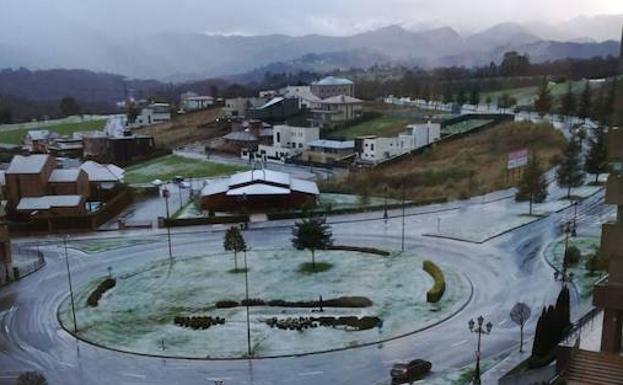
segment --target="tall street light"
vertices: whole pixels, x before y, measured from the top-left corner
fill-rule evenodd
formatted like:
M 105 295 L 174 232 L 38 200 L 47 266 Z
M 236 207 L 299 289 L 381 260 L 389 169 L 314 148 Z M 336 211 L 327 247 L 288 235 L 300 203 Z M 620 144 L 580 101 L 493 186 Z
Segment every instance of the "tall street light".
M 70 265 L 69 267 L 67 240 L 69 238 L 66 234 L 63 238 L 65 258 L 69 289 L 70 293 L 70 300 L 72 312 L 73 319 L 74 333 L 76 336 L 77 332 L 77 323 L 76 319 L 75 306 L 73 290 L 71 278 Z
M 565 239 L 563 255 L 562 266 L 562 271 L 554 271 L 554 279 L 562 283 L 562 286 L 566 286 L 566 284 L 572 281 L 574 277 L 574 272 L 567 272 L 567 255 L 569 239 L 570 233 L 573 237 L 575 233 L 575 223 L 570 221 L 565 224 Z
M 166 212 L 167 224 L 166 228 L 167 228 L 168 250 L 170 259 L 172 260 L 173 259 L 172 252 L 171 235 L 170 228 L 170 221 L 169 202 L 170 192 L 167 188 L 166 185 L 162 190 L 162 195 L 165 201 Z
M 401 249 L 403 253 L 405 250 L 405 207 L 406 203 L 405 199 L 405 185 L 403 181 L 402 188 L 402 228 L 401 245 Z
M 247 335 L 247 339 L 248 357 L 251 358 L 251 334 L 250 325 L 249 302 L 249 291 L 248 276 L 247 253 L 247 249 L 245 246 L 244 253 L 244 261 L 245 283 L 245 287 L 246 309 L 246 313 Z
M 388 192 L 388 188 L 386 185 L 384 188 L 384 213 L 383 218 L 386 224 L 387 224 L 388 218 L 388 209 L 387 204 Z
M 480 370 L 481 342 L 482 336 L 490 334 L 493 326 L 491 322 L 487 322 L 486 326 L 484 323 L 485 319 L 482 315 L 478 317 L 476 323 L 472 318 L 468 323 L 468 325 L 470 332 L 477 334 L 478 338 L 477 339 L 476 362 L 476 366 L 474 376 L 472 383 L 475 385 L 481 385 Z

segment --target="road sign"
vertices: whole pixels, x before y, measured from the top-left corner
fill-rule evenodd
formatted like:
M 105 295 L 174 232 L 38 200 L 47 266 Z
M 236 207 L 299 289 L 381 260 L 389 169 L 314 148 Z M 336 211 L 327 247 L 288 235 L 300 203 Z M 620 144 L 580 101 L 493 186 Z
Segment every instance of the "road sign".
M 526 166 L 528 161 L 528 149 L 522 149 L 516 151 L 510 152 L 508 155 L 507 165 L 507 169 L 510 170 Z

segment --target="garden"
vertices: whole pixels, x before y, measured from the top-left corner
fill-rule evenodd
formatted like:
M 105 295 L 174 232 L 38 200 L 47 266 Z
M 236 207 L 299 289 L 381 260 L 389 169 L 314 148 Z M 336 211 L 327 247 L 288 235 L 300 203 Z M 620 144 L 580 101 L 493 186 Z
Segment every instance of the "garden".
M 238 358 L 247 356 L 246 309 L 250 310 L 251 356 L 259 357 L 301 354 L 356 347 L 407 334 L 443 320 L 460 310 L 470 297 L 471 287 L 463 276 L 443 265 L 439 266 L 414 254 L 407 253 L 385 256 L 364 252 L 344 250 L 315 250 L 315 268 L 309 269 L 311 252 L 303 250 L 284 249 L 280 250 L 253 250 L 246 252 L 248 270 L 242 267 L 243 253 L 238 252 L 236 265 L 233 253 L 214 254 L 170 260 L 166 258 L 139 268 L 115 271 L 114 276 L 95 279 L 77 290 L 75 298 L 78 337 L 102 346 L 135 353 L 190 358 Z M 66 330 L 73 330 L 70 301 L 66 298 L 59 310 L 59 317 Z M 249 294 L 245 296 L 245 274 L 248 280 Z

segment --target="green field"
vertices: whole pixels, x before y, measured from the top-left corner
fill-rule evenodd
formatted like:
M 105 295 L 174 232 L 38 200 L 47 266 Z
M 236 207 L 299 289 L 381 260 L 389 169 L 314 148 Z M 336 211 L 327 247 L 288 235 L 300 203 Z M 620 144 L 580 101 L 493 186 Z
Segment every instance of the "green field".
M 404 131 L 405 131 L 406 125 L 413 122 L 406 118 L 396 117 L 384 115 L 365 122 L 360 123 L 349 127 L 340 128 L 330 132 L 327 136 L 332 139 L 353 139 L 359 136 L 373 135 L 386 136 L 395 136 Z
M 217 163 L 202 160 L 186 158 L 174 155 L 167 156 L 153 159 L 127 168 L 124 177 L 126 183 L 148 183 L 156 179 L 165 181 L 173 179 L 176 176 L 182 176 L 186 178 L 214 177 L 215 176 L 228 175 L 240 171 L 248 170 L 246 167 Z
M 62 135 L 70 135 L 75 132 L 84 131 L 100 130 L 104 128 L 107 120 L 95 120 L 91 121 L 88 121 L 76 123 L 66 123 L 40 128 L 56 132 Z M 22 129 L 15 129 L 0 131 L 0 143 L 9 144 L 21 144 L 26 134 L 31 129 L 20 128 Z
M 462 133 L 467 132 L 484 125 L 493 122 L 493 120 L 483 119 L 471 119 L 465 121 L 459 122 L 455 124 L 449 125 L 442 129 L 442 135 L 450 135 Z
M 531 105 L 536 97 L 539 89 L 538 85 L 530 87 L 526 87 L 502 90 L 498 91 L 481 93 L 481 103 L 484 103 L 489 96 L 494 104 L 502 95 L 507 94 L 516 99 L 519 105 Z M 551 94 L 556 99 L 567 92 L 568 87 L 567 83 L 558 83 L 554 85 L 550 85 Z M 579 95 L 584 90 L 585 84 L 584 80 L 572 81 L 572 89 L 575 94 Z M 602 82 L 592 80 L 591 82 L 590 80 L 592 91 L 602 86 Z

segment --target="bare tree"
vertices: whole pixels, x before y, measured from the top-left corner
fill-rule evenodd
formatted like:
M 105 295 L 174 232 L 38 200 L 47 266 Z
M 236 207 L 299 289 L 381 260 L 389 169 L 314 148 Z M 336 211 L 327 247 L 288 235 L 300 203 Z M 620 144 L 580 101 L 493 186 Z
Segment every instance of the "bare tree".
M 48 384 L 45 378 L 40 374 L 36 372 L 27 372 L 20 374 L 17 379 L 16 385 L 44 385 Z
M 513 306 L 510 312 L 510 317 L 513 322 L 520 326 L 520 353 L 523 352 L 524 326 L 526 322 L 527 322 L 531 315 L 531 310 L 529 306 L 525 303 L 519 302 Z

